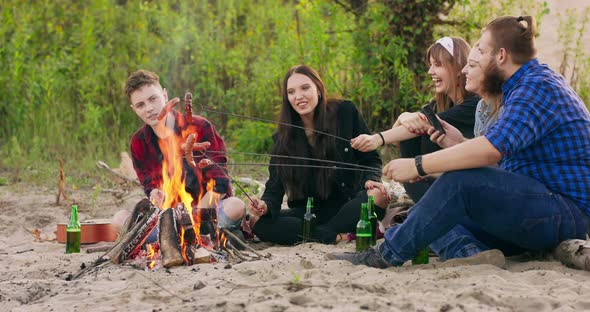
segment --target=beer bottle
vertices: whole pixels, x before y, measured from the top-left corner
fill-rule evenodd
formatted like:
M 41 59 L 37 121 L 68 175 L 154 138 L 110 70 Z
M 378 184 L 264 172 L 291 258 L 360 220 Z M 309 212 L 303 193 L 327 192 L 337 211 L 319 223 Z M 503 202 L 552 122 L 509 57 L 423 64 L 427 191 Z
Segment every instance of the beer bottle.
M 378 220 L 375 210 L 374 199 L 373 195 L 369 195 L 368 200 L 368 208 L 369 220 L 371 224 L 372 233 L 372 237 L 371 244 L 372 246 L 376 245 L 377 238 Z
M 66 231 L 66 253 L 80 253 L 81 231 L 81 227 L 80 223 L 78 219 L 78 209 L 77 205 L 71 205 L 71 211 L 69 223 L 67 224 Z
M 422 264 L 428 264 L 429 262 L 429 246 L 426 246 L 426 247 L 419 251 L 417 255 L 412 259 L 412 263 L 413 265 Z
M 360 218 L 357 224 L 356 233 L 356 251 L 358 252 L 363 251 L 367 249 L 371 246 L 372 235 L 371 224 L 368 217 L 368 209 L 366 203 L 361 203 L 361 213 Z
M 304 214 L 303 223 L 303 230 L 302 237 L 304 242 L 307 241 L 311 241 L 311 238 L 315 221 L 316 216 L 312 213 L 313 205 L 313 197 L 308 197 L 307 202 L 306 209 L 306 213 Z

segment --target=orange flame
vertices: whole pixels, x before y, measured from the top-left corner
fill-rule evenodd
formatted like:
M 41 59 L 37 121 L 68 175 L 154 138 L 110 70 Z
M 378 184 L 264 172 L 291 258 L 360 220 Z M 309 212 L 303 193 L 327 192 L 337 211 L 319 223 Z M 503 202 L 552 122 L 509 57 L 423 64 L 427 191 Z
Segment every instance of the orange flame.
M 163 154 L 162 171 L 163 184 L 160 188 L 166 193 L 165 201 L 163 205 L 163 209 L 174 207 L 180 202 L 184 203 L 185 207 L 190 210 L 193 199 L 191 195 L 186 190 L 185 185 L 186 176 L 183 172 L 183 155 L 181 151 L 181 145 L 183 141 L 182 136 L 177 136 L 173 135 L 166 139 L 157 141 Z
M 216 207 L 218 202 L 219 202 L 220 196 L 220 194 L 213 191 L 216 184 L 215 180 L 214 179 L 210 179 L 207 183 L 206 189 L 208 194 L 210 195 L 209 200 L 209 207 Z
M 147 248 L 147 253 L 146 257 L 149 262 L 148 261 L 147 266 L 149 270 L 153 270 L 155 266 L 155 260 L 154 262 L 155 253 L 155 249 L 152 244 L 146 244 Z
M 166 209 L 176 207 L 181 201 L 186 208 L 190 216 L 195 233 L 200 233 L 200 220 L 199 216 L 193 216 L 193 198 L 191 194 L 186 191 L 186 173 L 183 171 L 184 167 L 184 150 L 182 146 L 185 142 L 189 134 L 197 132 L 196 126 L 187 123 L 183 117 L 178 120 L 178 125 L 182 130 L 180 134 L 174 133 L 167 138 L 158 140 L 158 144 L 163 155 L 162 166 L 162 184 L 160 187 L 165 194 L 165 200 L 161 209 Z M 189 263 L 186 252 L 188 248 L 184 239 L 185 228 L 181 227 L 179 235 L 182 253 L 185 263 Z M 195 174 L 198 181 L 204 181 L 199 169 L 195 170 Z M 200 190 L 201 197 L 203 193 L 201 183 L 197 183 Z M 201 241 L 200 236 L 196 235 L 198 242 Z M 200 199 L 199 197 L 194 204 L 196 205 Z M 186 170 L 192 170 L 189 166 Z
M 220 242 L 221 240 L 221 245 L 224 249 L 225 248 L 227 247 L 227 243 L 228 241 L 226 235 L 225 237 L 225 233 L 221 233 Z

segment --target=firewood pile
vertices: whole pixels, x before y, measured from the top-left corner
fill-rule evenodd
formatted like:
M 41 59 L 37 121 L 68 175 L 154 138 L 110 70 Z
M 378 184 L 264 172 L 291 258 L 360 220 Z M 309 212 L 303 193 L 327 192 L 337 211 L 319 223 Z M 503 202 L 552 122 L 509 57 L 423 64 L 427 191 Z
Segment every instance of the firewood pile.
M 144 270 L 155 270 L 161 267 L 167 268 L 184 265 L 189 266 L 196 264 L 222 262 L 235 263 L 270 258 L 270 254 L 262 255 L 237 237 L 229 231 L 217 228 L 214 209 L 204 209 L 210 211 L 198 211 L 194 223 L 191 215 L 182 202 L 177 204 L 176 207 L 162 210 L 153 205 L 149 200 L 145 199 L 138 203 L 120 233 L 117 241 L 106 253 L 91 264 L 81 269 L 77 274 L 69 276 L 68 280 L 76 279 L 110 262 L 117 264 L 128 264 Z M 145 242 L 154 230 L 158 231 L 157 240 L 151 244 Z M 204 236 L 200 230 L 203 225 L 208 228 L 208 233 Z

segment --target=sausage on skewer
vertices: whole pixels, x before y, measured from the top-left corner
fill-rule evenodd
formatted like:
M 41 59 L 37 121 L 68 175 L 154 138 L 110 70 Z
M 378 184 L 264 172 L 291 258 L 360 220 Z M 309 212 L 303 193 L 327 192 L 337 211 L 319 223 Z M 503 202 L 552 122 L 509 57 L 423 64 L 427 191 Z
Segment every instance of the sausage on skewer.
M 158 121 L 162 121 L 165 118 L 166 114 L 172 111 L 175 105 L 179 103 L 179 101 L 175 98 L 168 102 L 164 108 L 160 112 L 157 117 Z
M 188 91 L 185 95 L 185 108 L 184 106 L 185 112 L 185 117 L 188 124 L 189 122 L 189 125 L 192 121 L 192 94 L 189 92 Z

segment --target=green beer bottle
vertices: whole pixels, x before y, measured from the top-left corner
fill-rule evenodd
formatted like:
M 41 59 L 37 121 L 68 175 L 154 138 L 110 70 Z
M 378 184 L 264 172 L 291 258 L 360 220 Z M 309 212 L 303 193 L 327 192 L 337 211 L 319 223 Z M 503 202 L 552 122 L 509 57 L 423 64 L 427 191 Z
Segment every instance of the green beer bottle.
M 312 234 L 316 216 L 312 213 L 313 205 L 313 197 L 308 197 L 307 202 L 306 209 L 306 213 L 304 214 L 303 223 L 302 237 L 304 242 L 309 241 L 311 241 L 311 236 Z
M 369 220 L 371 224 L 372 233 L 372 237 L 371 244 L 372 246 L 376 245 L 377 237 L 378 219 L 375 211 L 374 198 L 371 194 L 370 196 L 369 194 L 367 206 L 368 204 L 368 210 Z
M 368 217 L 368 209 L 366 203 L 361 203 L 361 212 L 360 219 L 357 224 L 356 233 L 356 252 L 364 251 L 371 246 L 372 235 L 371 224 Z
M 416 256 L 412 259 L 412 263 L 413 265 L 424 264 L 428 264 L 429 262 L 429 246 L 426 246 L 424 249 L 420 250 Z
M 80 223 L 78 219 L 78 209 L 77 205 L 71 205 L 71 211 L 69 223 L 67 224 L 66 231 L 66 253 L 80 253 L 81 231 L 81 227 Z

